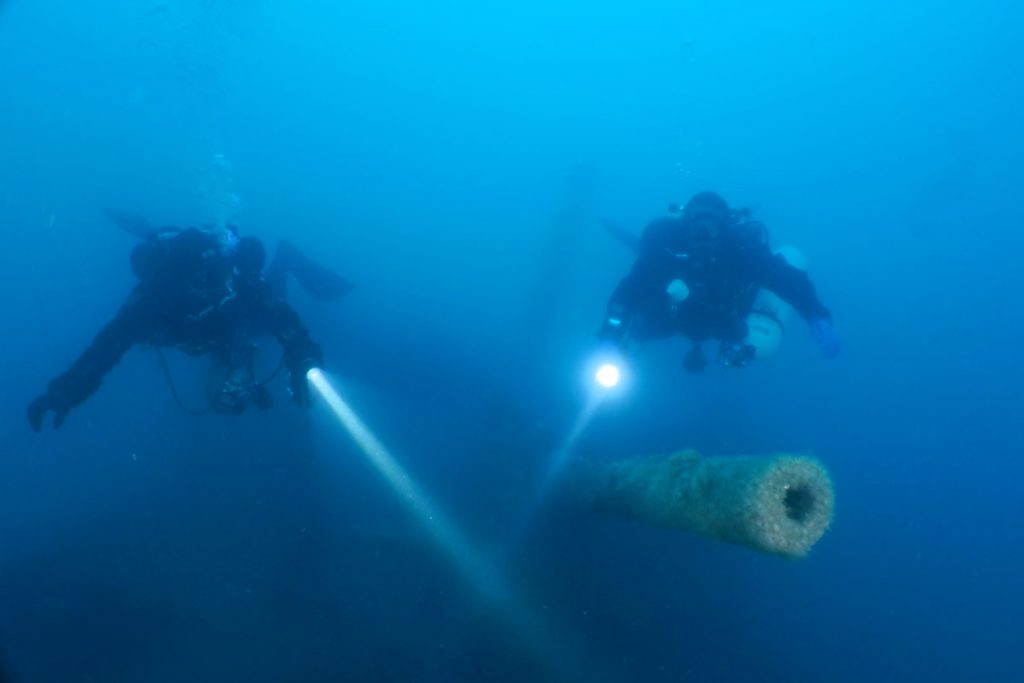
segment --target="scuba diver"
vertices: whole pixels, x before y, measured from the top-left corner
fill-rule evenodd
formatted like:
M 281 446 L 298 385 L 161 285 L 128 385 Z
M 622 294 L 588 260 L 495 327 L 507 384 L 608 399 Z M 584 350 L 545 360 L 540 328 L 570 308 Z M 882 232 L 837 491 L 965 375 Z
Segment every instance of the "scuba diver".
M 650 222 L 639 239 L 613 225 L 606 225 L 618 239 L 638 253 L 634 266 L 613 292 L 598 338 L 624 351 L 630 342 L 641 342 L 683 335 L 694 343 L 683 363 L 688 372 L 701 373 L 708 364 L 701 343 L 713 339 L 720 341 L 718 360 L 725 367 L 743 367 L 753 359 L 768 356 L 779 342 L 784 324 L 781 301 L 791 305 L 809 324 L 812 336 L 826 357 L 833 358 L 839 353 L 840 343 L 829 312 L 819 300 L 808 276 L 799 266 L 798 257 L 791 252 L 771 252 L 764 225 L 749 219 L 749 210 L 732 210 L 721 196 L 712 192 L 701 192 L 693 196 L 681 210 L 671 206 L 672 215 Z
M 133 345 L 176 348 L 190 355 L 210 355 L 213 364 L 207 390 L 211 411 L 240 414 L 248 401 L 266 411 L 272 400 L 263 383 L 256 383 L 253 377 L 254 338 L 273 335 L 283 347 L 281 366 L 289 369 L 292 399 L 301 406 L 309 403 L 309 391 L 305 376 L 309 369 L 322 363 L 322 352 L 294 310 L 283 300 L 285 279 L 293 270 L 295 253 L 286 248 L 283 262 L 263 273 L 266 254 L 262 243 L 254 237 L 239 238 L 235 228 L 195 229 L 166 228 L 150 232 L 131 252 L 131 266 L 139 281 L 119 311 L 68 370 L 51 381 L 46 392 L 32 401 L 28 409 L 28 421 L 35 432 L 41 431 L 46 413 L 54 413 L 53 426 L 59 428 L 72 408 L 78 407 L 99 388 L 102 379 Z

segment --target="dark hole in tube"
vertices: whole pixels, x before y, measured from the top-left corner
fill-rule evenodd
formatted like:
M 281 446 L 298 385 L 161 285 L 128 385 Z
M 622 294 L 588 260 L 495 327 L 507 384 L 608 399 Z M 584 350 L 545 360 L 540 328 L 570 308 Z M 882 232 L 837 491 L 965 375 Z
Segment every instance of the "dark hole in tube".
M 784 498 L 784 504 L 787 517 L 798 523 L 805 523 L 812 513 L 815 505 L 815 496 L 808 486 L 801 485 L 796 486 L 787 486 Z

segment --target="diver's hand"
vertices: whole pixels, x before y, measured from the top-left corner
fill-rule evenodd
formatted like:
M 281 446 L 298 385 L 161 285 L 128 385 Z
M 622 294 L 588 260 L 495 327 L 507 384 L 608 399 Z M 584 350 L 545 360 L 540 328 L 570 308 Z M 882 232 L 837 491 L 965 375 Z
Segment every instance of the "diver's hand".
M 290 392 L 292 399 L 297 405 L 304 406 L 310 405 L 310 391 L 307 373 L 312 369 L 323 365 L 323 352 L 321 347 L 311 340 L 307 339 L 291 347 L 288 352 L 288 359 L 287 363 L 290 374 Z
M 825 357 L 831 359 L 836 357 L 839 353 L 841 349 L 841 343 L 838 335 L 830 320 L 826 318 L 817 318 L 809 322 L 811 335 Z
M 310 395 L 309 382 L 306 375 L 306 371 L 300 370 L 298 371 L 292 371 L 290 375 L 290 394 L 292 399 L 297 405 L 305 407 L 310 405 L 311 401 Z
M 70 408 L 65 406 L 58 406 L 51 398 L 49 394 L 44 394 L 33 400 L 28 409 L 28 417 L 29 423 L 33 431 L 37 433 L 42 432 L 43 424 L 47 412 L 54 411 L 53 425 L 54 429 L 59 429 L 65 420 Z
M 614 347 L 621 352 L 626 348 L 626 327 L 621 318 L 615 315 L 609 315 L 604 321 L 596 336 L 603 347 Z

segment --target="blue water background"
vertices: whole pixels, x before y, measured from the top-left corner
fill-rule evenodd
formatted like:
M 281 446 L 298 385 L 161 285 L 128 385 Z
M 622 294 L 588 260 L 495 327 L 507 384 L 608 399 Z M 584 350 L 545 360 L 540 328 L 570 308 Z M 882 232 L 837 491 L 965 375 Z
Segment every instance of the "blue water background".
M 1024 87 L 1020 4 L 1004 0 L 913 2 L 401 2 L 393 0 L 90 2 L 0 2 L 0 260 L 3 343 L 0 358 L 0 659 L 11 681 L 513 681 L 568 678 L 617 681 L 1018 681 L 1024 602 L 1021 286 Z M 799 244 L 845 344 L 840 359 L 825 362 L 797 323 L 777 359 L 742 371 L 685 375 L 678 343 L 651 346 L 637 359 L 630 391 L 591 422 L 580 446 L 606 459 L 692 447 L 717 455 L 790 451 L 816 455 L 832 471 L 837 495 L 836 524 L 806 561 L 792 562 L 588 513 L 557 497 L 534 509 L 539 475 L 584 401 L 580 375 L 609 294 L 631 259 L 599 226 L 608 217 L 634 229 L 700 189 L 716 189 L 766 222 L 775 245 Z M 288 404 L 279 380 L 271 414 L 194 418 L 178 411 L 151 350 L 134 349 L 59 432 L 30 433 L 24 408 L 114 314 L 134 281 L 126 260 L 133 241 L 103 218 L 102 206 L 136 211 L 161 224 L 203 224 L 224 208 L 209 191 L 218 153 L 229 160 L 240 228 L 269 244 L 287 238 L 357 283 L 346 301 L 326 305 L 293 288 L 292 301 L 326 351 L 327 364 L 363 418 L 509 583 L 518 603 L 546 624 L 546 647 L 536 648 L 448 562 L 322 408 L 303 412 Z M 205 363 L 170 354 L 170 366 L 187 400 L 200 400 Z M 271 370 L 277 353 L 269 343 L 260 363 Z

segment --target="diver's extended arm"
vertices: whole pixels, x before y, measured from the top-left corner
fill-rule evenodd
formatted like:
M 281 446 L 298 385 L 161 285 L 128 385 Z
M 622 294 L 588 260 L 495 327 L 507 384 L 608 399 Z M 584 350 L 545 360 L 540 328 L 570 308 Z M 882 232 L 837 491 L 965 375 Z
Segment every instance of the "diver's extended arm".
M 610 297 L 605 320 L 599 332 L 599 337 L 612 341 L 621 342 L 629 323 L 648 298 L 658 293 L 667 275 L 669 254 L 667 250 L 668 232 L 673 228 L 664 219 L 655 221 L 646 228 L 636 244 L 637 259 L 630 271 L 620 282 Z
M 832 324 L 830 313 L 817 297 L 814 287 L 806 272 L 791 265 L 780 255 L 769 255 L 764 261 L 764 266 L 761 270 L 760 284 L 772 291 L 792 306 L 808 322 L 812 337 L 827 358 L 833 358 L 839 354 L 841 346 L 838 334 Z
M 296 311 L 282 299 L 269 294 L 263 301 L 263 318 L 270 332 L 276 337 L 284 350 L 284 361 L 290 372 L 290 383 L 293 399 L 300 405 L 307 405 L 309 401 L 309 390 L 305 375 L 311 368 L 320 366 L 323 359 L 322 349 L 311 337 Z
M 137 288 L 114 318 L 102 328 L 91 344 L 78 358 L 69 369 L 51 381 L 46 393 L 36 398 L 29 406 L 28 417 L 32 429 L 37 432 L 41 431 L 46 413 L 50 411 L 54 413 L 54 427 L 59 428 L 71 409 L 80 405 L 100 387 L 103 378 L 119 361 L 126 351 L 142 337 L 148 321 L 146 299 Z
M 831 314 L 818 298 L 814 287 L 806 272 L 787 263 L 784 257 L 767 253 L 761 262 L 759 284 L 772 291 L 789 304 L 808 322 L 819 320 L 831 320 Z

